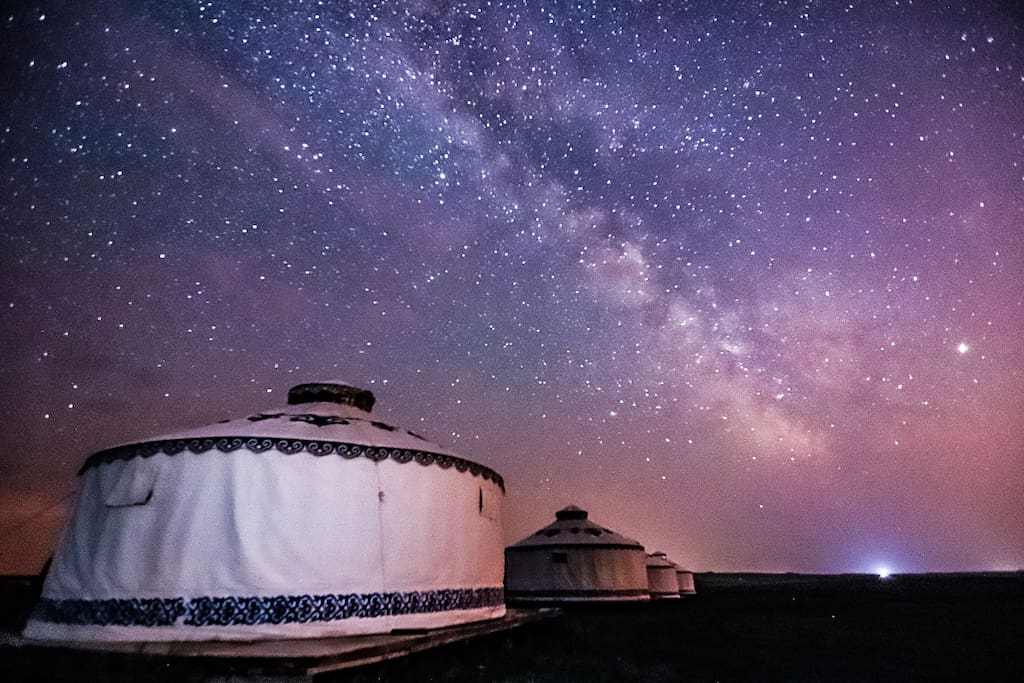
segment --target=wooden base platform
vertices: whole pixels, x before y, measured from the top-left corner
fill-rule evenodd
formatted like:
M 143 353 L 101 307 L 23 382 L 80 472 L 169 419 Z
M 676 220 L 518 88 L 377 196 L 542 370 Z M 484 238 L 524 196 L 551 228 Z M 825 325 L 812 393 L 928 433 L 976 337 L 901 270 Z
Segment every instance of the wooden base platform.
M 376 663 L 463 640 L 497 633 L 561 614 L 558 609 L 509 609 L 505 616 L 498 619 L 438 629 L 378 635 L 300 640 L 177 642 L 69 642 L 32 640 L 9 634 L 0 634 L 0 646 L 30 650 L 61 650 L 66 655 L 77 651 L 149 658 L 203 659 L 232 664 L 230 680 L 291 681 L 311 680 L 317 674 Z

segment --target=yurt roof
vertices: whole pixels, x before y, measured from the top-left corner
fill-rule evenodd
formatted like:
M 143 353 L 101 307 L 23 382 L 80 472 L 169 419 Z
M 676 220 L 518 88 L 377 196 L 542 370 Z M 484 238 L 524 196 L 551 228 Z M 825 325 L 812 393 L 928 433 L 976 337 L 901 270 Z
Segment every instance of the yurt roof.
M 647 567 L 665 567 L 675 569 L 677 569 L 676 565 L 669 560 L 664 552 L 658 551 L 647 556 Z
M 509 547 L 509 550 L 565 546 L 584 547 L 629 548 L 644 549 L 640 543 L 597 524 L 589 519 L 587 511 L 575 506 L 571 505 L 556 512 L 556 520 L 552 523 Z
M 352 459 L 362 457 L 378 461 L 390 458 L 401 463 L 415 461 L 421 465 L 435 465 L 445 469 L 451 468 L 493 481 L 504 489 L 503 479 L 493 470 L 463 458 L 411 431 L 374 419 L 370 412 L 375 402 L 372 392 L 340 382 L 314 382 L 294 386 L 289 392 L 288 405 L 216 423 L 117 446 L 92 454 L 81 468 L 80 473 L 100 464 L 139 457 L 148 457 L 161 453 L 172 456 L 184 453 L 200 454 L 214 451 L 225 453 L 241 449 L 258 452 L 274 450 L 285 456 L 300 454 L 319 457 L 330 456 Z

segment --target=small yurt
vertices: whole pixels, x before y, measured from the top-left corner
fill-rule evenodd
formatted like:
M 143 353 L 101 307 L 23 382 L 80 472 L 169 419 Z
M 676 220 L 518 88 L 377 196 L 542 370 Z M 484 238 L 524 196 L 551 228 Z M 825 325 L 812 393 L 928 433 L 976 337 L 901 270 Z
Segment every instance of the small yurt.
M 677 580 L 679 587 L 679 594 L 682 596 L 692 595 L 696 594 L 693 571 L 684 569 L 677 566 L 676 569 Z
M 76 641 L 239 640 L 313 638 L 439 627 L 499 617 L 505 613 L 503 593 L 502 478 L 492 470 L 462 458 L 412 432 L 373 417 L 374 394 L 342 383 L 311 383 L 291 388 L 287 406 L 98 452 L 81 467 L 77 503 L 54 556 L 40 600 L 24 632 L 30 638 Z
M 667 558 L 665 553 L 659 551 L 647 556 L 646 565 L 646 573 L 651 599 L 678 599 L 680 595 L 675 565 Z
M 506 564 L 505 586 L 507 598 L 511 601 L 558 602 L 644 600 L 649 599 L 644 549 L 641 544 L 588 520 L 588 512 L 573 505 L 557 511 L 554 522 L 505 550 Z

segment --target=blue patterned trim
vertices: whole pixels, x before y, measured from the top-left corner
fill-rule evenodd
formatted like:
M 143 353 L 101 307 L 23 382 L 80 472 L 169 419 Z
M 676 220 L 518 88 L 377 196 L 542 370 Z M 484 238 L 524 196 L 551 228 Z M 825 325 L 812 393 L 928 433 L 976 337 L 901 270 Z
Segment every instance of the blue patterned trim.
M 57 600 L 41 598 L 32 617 L 42 621 L 79 625 L 126 626 L 171 626 L 186 613 L 185 601 L 181 598 L 78 600 Z
M 202 597 L 186 601 L 182 598 L 79 600 L 40 599 L 33 617 L 40 621 L 75 625 L 124 626 L 173 626 L 184 616 L 183 624 L 191 626 L 219 626 L 304 623 L 440 612 L 501 606 L 504 602 L 503 588 L 478 588 L 474 589 L 446 589 L 431 591 L 309 595 Z
M 253 452 L 264 452 L 272 449 L 286 455 L 306 453 L 319 457 L 335 454 L 347 459 L 364 457 L 374 461 L 389 459 L 401 464 L 414 461 L 423 466 L 435 465 L 443 469 L 455 468 L 459 472 L 468 472 L 473 475 L 493 482 L 505 491 L 503 478 L 492 470 L 476 463 L 454 456 L 410 449 L 379 447 L 331 441 L 261 437 L 227 437 L 152 441 L 125 445 L 101 451 L 89 457 L 79 471 L 79 475 L 95 466 L 116 461 L 151 457 L 160 453 L 171 456 L 186 452 L 196 454 L 214 451 L 229 453 L 243 448 Z

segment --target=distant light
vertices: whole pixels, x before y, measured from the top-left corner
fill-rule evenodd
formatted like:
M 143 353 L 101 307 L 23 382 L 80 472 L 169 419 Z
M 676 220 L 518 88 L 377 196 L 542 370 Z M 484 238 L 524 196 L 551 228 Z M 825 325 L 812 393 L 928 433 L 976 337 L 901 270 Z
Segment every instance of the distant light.
M 887 579 L 891 576 L 891 572 L 890 568 L 883 566 L 876 568 L 876 573 L 880 579 Z
M 970 350 L 970 346 L 964 342 L 960 342 L 957 347 L 957 351 L 961 354 L 966 354 Z

